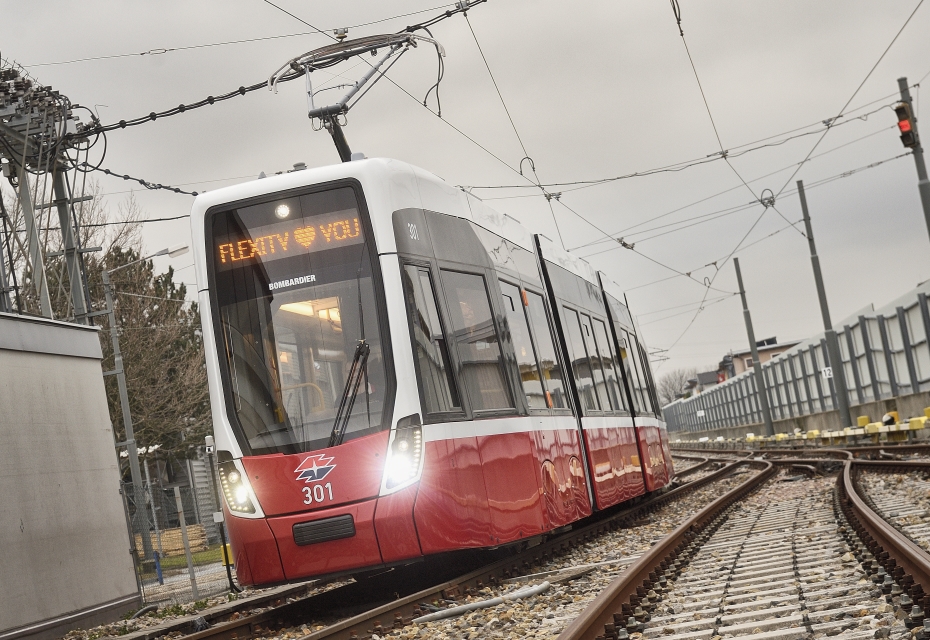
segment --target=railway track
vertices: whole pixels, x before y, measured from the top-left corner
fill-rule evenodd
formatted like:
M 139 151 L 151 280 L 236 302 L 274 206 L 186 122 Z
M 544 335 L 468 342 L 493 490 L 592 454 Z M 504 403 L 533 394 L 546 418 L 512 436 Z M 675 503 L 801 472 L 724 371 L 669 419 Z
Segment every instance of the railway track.
M 890 470 L 905 464 L 897 461 L 873 462 L 846 459 L 837 478 L 814 478 L 786 484 L 773 478 L 776 463 L 769 462 L 771 475 L 760 474 L 743 485 L 743 496 L 725 496 L 680 526 L 676 533 L 628 569 L 560 636 L 561 640 L 623 638 L 639 632 L 645 640 L 657 637 L 686 640 L 745 637 L 761 640 L 788 640 L 836 636 L 844 638 L 909 638 L 924 621 L 924 610 L 930 603 L 923 590 L 930 585 L 930 557 L 867 506 L 859 485 L 863 469 Z M 781 467 L 795 466 L 796 457 L 777 460 Z
M 921 472 L 868 473 L 861 473 L 858 479 L 859 485 L 864 489 L 866 500 L 870 507 L 901 532 L 925 550 L 930 551 L 930 489 L 925 470 Z
M 650 520 L 656 512 L 689 496 L 716 482 L 738 482 L 727 477 L 745 471 L 739 464 L 713 463 L 703 457 L 677 486 L 628 508 L 610 511 L 591 522 L 517 553 L 501 549 L 495 562 L 487 565 L 488 554 L 462 554 L 443 561 L 444 570 L 434 582 L 427 577 L 437 575 L 434 567 L 425 563 L 391 571 L 352 583 L 334 586 L 324 593 L 311 593 L 312 586 L 287 598 L 267 596 L 257 609 L 255 604 L 245 603 L 240 607 L 228 606 L 218 615 L 204 614 L 201 623 L 194 617 L 124 635 L 129 640 L 153 640 L 167 635 L 195 640 L 210 638 L 218 640 L 279 636 L 314 638 L 363 638 L 382 635 L 394 627 L 401 628 L 414 617 L 429 612 L 433 602 L 443 604 L 479 598 L 482 591 L 501 591 L 509 588 L 507 580 L 538 570 L 550 571 L 560 563 L 567 566 L 578 563 L 571 559 L 574 551 L 604 536 L 641 527 L 644 533 Z M 621 569 L 631 561 L 624 556 L 607 568 Z M 705 503 L 712 500 L 716 489 L 700 497 Z M 407 591 L 397 591 L 397 583 L 403 584 Z
M 189 640 L 263 637 L 360 640 L 383 638 L 483 638 L 552 637 L 558 633 L 562 639 L 711 640 L 745 636 L 758 640 L 794 640 L 836 636 L 844 638 L 912 638 L 911 630 L 923 625 L 924 609 L 930 607 L 930 556 L 906 535 L 919 541 L 898 519 L 917 517 L 879 489 L 897 484 L 899 474 L 927 473 L 930 462 L 854 460 L 840 454 L 811 458 L 790 455 L 771 460 L 716 460 L 710 451 L 679 475 L 679 487 L 556 538 L 415 592 L 397 595 L 375 607 L 355 599 L 350 584 L 236 619 L 215 620 L 212 627 L 186 636 Z M 519 591 L 529 585 L 539 592 L 518 602 L 503 601 L 441 621 L 418 623 L 413 618 Z M 917 487 L 930 501 L 930 481 Z M 841 470 L 835 478 L 819 476 L 830 469 Z M 377 575 L 367 589 L 377 590 Z M 679 501 L 677 518 L 669 517 Z M 930 638 L 929 629 L 916 639 Z
M 697 466 L 701 466 L 707 462 L 708 458 L 704 456 L 688 455 L 675 455 L 673 459 L 676 475 L 680 476 Z
M 882 464 L 859 463 L 854 470 L 853 480 L 861 490 L 861 494 L 867 505 L 903 535 L 926 551 L 930 551 L 930 461 L 887 461 Z
M 888 443 L 873 445 L 825 446 L 784 447 L 744 448 L 728 449 L 711 446 L 705 447 L 690 445 L 686 447 L 675 445 L 673 449 L 673 457 L 684 456 L 710 456 L 755 455 L 815 457 L 824 456 L 845 458 L 850 455 L 857 459 L 925 459 L 930 457 L 930 442 L 924 443 L 904 444 Z

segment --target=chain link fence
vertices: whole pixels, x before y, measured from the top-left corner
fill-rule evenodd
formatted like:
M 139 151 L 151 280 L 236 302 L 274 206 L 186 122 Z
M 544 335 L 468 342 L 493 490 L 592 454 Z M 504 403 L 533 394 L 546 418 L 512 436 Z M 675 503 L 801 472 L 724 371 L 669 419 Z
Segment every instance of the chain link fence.
M 219 527 L 213 521 L 212 513 L 216 510 L 210 488 L 172 487 L 141 487 L 139 496 L 135 495 L 133 485 L 128 483 L 121 485 L 131 533 L 132 548 L 138 580 L 146 603 L 166 603 L 179 604 L 203 599 L 230 590 L 229 575 L 235 580 L 235 570 L 231 567 L 227 570 Z M 231 563 L 231 551 L 227 554 Z

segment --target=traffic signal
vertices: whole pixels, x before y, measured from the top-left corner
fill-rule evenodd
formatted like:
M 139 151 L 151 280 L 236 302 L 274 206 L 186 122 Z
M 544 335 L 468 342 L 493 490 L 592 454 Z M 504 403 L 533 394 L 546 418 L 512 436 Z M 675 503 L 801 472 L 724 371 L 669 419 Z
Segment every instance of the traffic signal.
M 898 118 L 898 127 L 901 134 L 900 138 L 904 146 L 909 148 L 913 148 L 917 146 L 917 139 L 915 131 L 913 118 L 909 103 L 903 102 L 895 106 L 895 111 Z

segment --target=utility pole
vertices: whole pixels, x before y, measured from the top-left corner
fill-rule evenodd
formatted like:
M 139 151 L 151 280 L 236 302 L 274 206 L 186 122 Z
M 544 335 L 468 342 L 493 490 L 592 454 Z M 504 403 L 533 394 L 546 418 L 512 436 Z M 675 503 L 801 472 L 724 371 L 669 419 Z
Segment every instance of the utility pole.
M 110 272 L 102 269 L 102 277 L 106 302 L 112 346 L 114 355 L 114 368 L 113 373 L 117 378 L 118 388 L 126 439 L 125 443 L 129 460 L 135 506 L 135 517 L 142 542 L 144 559 L 150 559 L 153 551 L 149 534 L 149 525 L 146 508 L 144 491 L 138 453 L 137 444 L 135 440 L 122 355 L 119 344 L 110 279 Z
M 41 314 L 46 317 L 52 319 L 53 314 L 47 280 L 43 253 L 28 174 L 24 166 L 20 164 L 18 168 L 19 190 L 19 198 L 24 220 L 29 258 L 29 265 L 32 271 L 32 279 L 35 287 Z
M 819 260 L 817 253 L 803 183 L 800 179 L 797 183 L 811 256 L 811 259 L 823 321 L 830 365 L 832 375 L 828 378 L 834 386 L 842 428 L 852 426 L 845 372 L 838 343 L 837 337 L 832 325 Z
M 13 307 L 10 293 L 13 289 L 9 285 L 5 267 L 6 255 L 4 255 L 2 238 L 0 238 L 0 312 L 7 313 L 13 313 Z M 0 230 L 0 237 L 5 233 L 5 210 L 0 211 L 0 225 L 4 225 Z
M 135 512 L 137 527 L 140 531 L 145 559 L 151 558 L 153 550 L 149 533 L 149 523 L 145 506 L 145 493 L 139 461 L 137 444 L 135 440 L 123 360 L 119 344 L 110 274 L 153 257 L 166 255 L 173 258 L 186 253 L 190 248 L 186 245 L 178 245 L 158 251 L 149 256 L 132 261 L 110 270 L 101 270 L 106 303 L 106 311 L 99 311 L 88 314 L 88 318 L 103 315 L 108 315 L 111 341 L 114 354 L 114 369 L 103 375 L 116 375 L 121 409 L 127 439 L 117 446 L 126 445 L 136 508 Z
M 898 83 L 901 95 L 901 100 L 908 105 L 912 118 L 910 123 L 913 131 L 914 139 L 913 154 L 918 176 L 918 188 L 922 204 L 923 212 L 928 230 L 930 234 L 930 182 L 924 160 L 922 148 L 917 130 L 916 115 L 913 110 L 913 106 L 906 77 L 898 78 Z
M 750 313 L 748 307 L 739 264 L 739 259 L 734 257 L 733 261 L 735 267 L 742 304 L 744 317 L 753 361 L 753 369 L 756 382 L 757 394 L 764 423 L 764 436 L 774 436 L 774 427 L 767 395 L 767 390 L 761 366 Z
M 53 172 L 53 188 L 56 199 L 54 203 L 58 211 L 64 256 L 67 267 L 75 323 L 88 324 L 88 308 L 85 297 L 85 291 L 81 261 L 81 252 L 80 241 L 71 225 L 71 213 L 72 199 L 71 195 L 66 187 L 63 166 L 57 166 Z

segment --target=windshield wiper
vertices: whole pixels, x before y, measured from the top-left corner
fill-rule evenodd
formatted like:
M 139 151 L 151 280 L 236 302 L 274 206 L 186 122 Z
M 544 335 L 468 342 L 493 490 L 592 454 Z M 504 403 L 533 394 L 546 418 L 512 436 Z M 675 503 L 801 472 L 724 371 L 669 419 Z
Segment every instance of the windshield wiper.
M 354 356 L 336 415 L 329 442 L 329 447 L 337 446 L 342 442 L 356 397 L 362 380 L 370 350 L 370 345 L 363 339 L 358 341 Z

